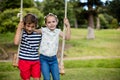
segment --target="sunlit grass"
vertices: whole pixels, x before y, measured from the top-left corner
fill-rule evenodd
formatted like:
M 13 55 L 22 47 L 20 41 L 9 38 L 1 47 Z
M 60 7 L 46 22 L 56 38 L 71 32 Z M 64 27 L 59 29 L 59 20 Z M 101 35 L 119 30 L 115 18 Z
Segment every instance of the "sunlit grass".
M 6 43 L 12 43 L 13 42 L 14 34 L 15 33 L 8 32 L 6 33 L 1 34 L 0 32 L 0 43 L 3 43 L 1 44 Z
M 92 60 L 74 60 L 66 61 L 64 62 L 65 66 L 65 75 L 64 75 L 60 77 L 61 79 L 59 80 L 120 80 L 120 59 L 104 59 L 96 60 L 98 59 L 94 59 Z M 19 71 L 18 69 L 13 67 L 11 64 L 11 62 L 0 62 L 1 66 L 0 64 L 0 80 L 21 80 L 20 78 Z M 41 80 L 43 80 L 43 77 L 41 77 Z M 33 80 L 32 77 L 31 80 Z
M 65 51 L 65 54 L 69 57 L 74 57 L 89 56 L 97 56 L 95 55 L 100 56 L 120 56 L 120 31 L 116 30 L 95 30 L 95 36 L 96 38 L 92 40 L 90 40 L 86 39 L 87 31 L 86 29 L 72 29 L 72 33 L 71 31 L 72 34 L 71 39 L 70 41 L 66 41 L 66 43 L 72 45 L 72 47 Z
M 95 37 L 97 37 L 93 40 L 87 40 L 86 38 L 87 34 L 87 30 L 85 29 L 72 29 L 71 32 L 71 39 L 70 41 L 66 41 L 66 45 L 69 44 L 69 48 L 66 49 L 68 50 L 65 50 L 66 57 L 78 57 L 95 56 L 102 56 L 106 57 L 113 56 L 120 56 L 120 31 L 116 30 L 95 30 Z M 66 72 L 65 75 L 61 76 L 61 80 L 120 80 L 120 58 L 116 58 L 114 59 L 110 58 L 102 59 L 87 59 L 87 58 L 83 60 L 66 60 L 64 61 L 65 71 Z M 21 80 L 20 78 L 19 71 L 18 69 L 13 67 L 11 62 L 0 62 L 0 80 Z M 0 44 L 13 43 L 14 33 L 7 33 L 5 34 L 0 34 Z M 8 49 L 10 49 L 6 51 L 13 50 L 18 50 L 14 47 L 10 47 L 12 48 L 5 47 Z M 42 76 L 41 80 L 44 78 Z
M 100 56 L 120 56 L 120 30 L 113 29 L 99 30 L 95 30 L 95 39 L 91 40 L 86 39 L 87 33 L 87 29 L 71 29 L 71 40 L 67 41 L 66 40 L 66 44 L 69 44 L 70 45 L 70 49 L 69 47 L 64 53 L 68 56 L 66 57 L 74 57 L 89 56 L 97 56 L 95 55 Z M 7 32 L 9 33 L 0 34 L 0 44 L 6 44 L 13 43 L 14 33 Z M 14 48 L 10 47 L 12 48 L 7 49 L 7 51 L 12 50 L 17 50 L 16 47 L 12 47 Z
M 120 80 L 120 76 L 119 78 L 120 73 L 120 69 L 118 68 L 77 68 L 73 69 L 66 69 L 66 74 L 60 78 L 62 79 L 60 80 Z

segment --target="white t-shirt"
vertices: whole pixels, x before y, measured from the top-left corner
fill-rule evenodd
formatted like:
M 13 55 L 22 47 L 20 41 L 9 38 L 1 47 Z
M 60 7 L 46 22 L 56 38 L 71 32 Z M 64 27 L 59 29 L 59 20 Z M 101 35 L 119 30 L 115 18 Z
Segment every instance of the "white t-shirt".
M 46 27 L 45 28 L 41 28 L 42 34 L 42 40 L 40 45 L 40 49 L 39 50 L 40 54 L 42 54 L 46 56 L 50 56 L 48 57 L 56 55 L 58 50 L 59 40 L 59 35 L 61 30 L 60 29 L 56 29 L 53 31 L 52 31 Z

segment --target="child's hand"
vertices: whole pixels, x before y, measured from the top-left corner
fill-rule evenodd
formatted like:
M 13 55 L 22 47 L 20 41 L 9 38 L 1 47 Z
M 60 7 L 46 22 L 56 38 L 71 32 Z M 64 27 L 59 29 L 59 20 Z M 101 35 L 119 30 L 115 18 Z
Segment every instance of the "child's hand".
M 23 29 L 24 28 L 24 24 L 21 20 L 18 25 L 19 30 L 20 29 Z
M 41 30 L 39 29 L 34 29 L 34 32 L 41 33 Z
M 70 24 L 68 19 L 66 18 L 64 18 L 64 25 L 65 23 L 66 27 L 70 27 Z

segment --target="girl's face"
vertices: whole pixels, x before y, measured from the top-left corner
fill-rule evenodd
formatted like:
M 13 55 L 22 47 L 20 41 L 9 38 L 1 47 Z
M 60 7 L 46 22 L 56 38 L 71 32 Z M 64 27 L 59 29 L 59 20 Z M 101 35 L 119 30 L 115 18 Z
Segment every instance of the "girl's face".
M 46 25 L 50 30 L 54 30 L 56 27 L 58 22 L 57 21 L 55 17 L 54 16 L 50 16 L 48 17 L 47 17 L 46 21 Z
M 33 23 L 29 24 L 27 24 L 25 25 L 25 29 L 28 34 L 30 34 L 34 31 L 35 27 L 35 24 Z

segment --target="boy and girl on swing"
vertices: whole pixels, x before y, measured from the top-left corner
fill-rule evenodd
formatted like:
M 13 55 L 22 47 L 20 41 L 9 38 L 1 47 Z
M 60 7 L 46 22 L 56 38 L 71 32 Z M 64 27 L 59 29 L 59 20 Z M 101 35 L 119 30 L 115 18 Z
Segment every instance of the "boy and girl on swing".
M 18 66 L 18 67 L 20 71 L 20 75 L 22 80 L 30 80 L 31 75 L 32 76 L 34 80 L 40 80 L 41 74 L 42 71 L 43 79 L 46 80 L 50 80 L 50 73 L 52 76 L 53 80 L 60 80 L 59 69 L 58 65 L 57 56 L 56 56 L 58 48 L 59 42 L 59 37 L 61 37 L 65 36 L 65 39 L 68 40 L 70 39 L 70 24 L 68 19 L 66 18 L 64 18 L 64 23 L 66 27 L 65 35 L 60 29 L 58 29 L 56 28 L 58 23 L 58 19 L 57 16 L 52 13 L 47 14 L 44 19 L 45 21 L 45 26 L 47 27 L 43 27 L 40 29 L 36 29 L 38 21 L 38 20 L 35 15 L 28 13 L 23 19 L 23 21 L 20 21 L 18 25 L 14 39 L 14 44 L 17 45 L 20 43 L 19 57 Z M 40 52 L 40 55 L 37 53 Z M 22 32 L 22 36 L 21 34 Z

